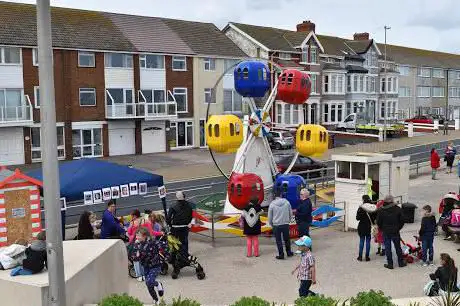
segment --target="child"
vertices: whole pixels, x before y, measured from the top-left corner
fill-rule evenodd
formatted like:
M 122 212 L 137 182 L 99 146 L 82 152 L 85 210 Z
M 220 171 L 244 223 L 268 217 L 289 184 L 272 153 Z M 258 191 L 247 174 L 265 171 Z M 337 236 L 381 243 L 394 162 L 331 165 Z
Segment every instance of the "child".
M 383 238 L 383 233 L 381 229 L 379 227 L 377 233 L 375 236 L 375 242 L 377 243 L 378 247 L 376 254 L 377 255 L 385 256 L 385 248 Z M 384 202 L 385 201 L 381 200 L 377 202 L 376 205 L 377 210 L 381 209 L 383 206 Z
M 144 227 L 140 227 L 137 232 L 136 237 L 136 241 L 134 245 L 134 249 L 136 260 L 140 262 L 144 270 L 145 282 L 147 286 L 149 292 L 155 303 L 158 302 L 158 297 L 155 289 L 157 289 L 159 297 L 163 297 L 164 292 L 163 286 L 161 282 L 156 281 L 156 278 L 159 274 L 161 270 L 161 265 L 160 260 L 159 249 L 156 241 L 153 239 L 151 237 L 148 229 Z
M 310 237 L 306 236 L 303 236 L 295 242 L 299 249 L 301 253 L 300 263 L 292 272 L 292 276 L 297 270 L 298 272 L 297 277 L 300 282 L 299 293 L 299 297 L 305 297 L 311 295 L 317 295 L 310 290 L 311 285 L 316 284 L 316 278 L 315 259 L 311 252 L 312 241 Z
M 260 216 L 262 209 L 259 203 L 258 199 L 252 199 L 248 206 L 242 210 L 243 232 L 247 239 L 247 257 L 252 257 L 253 251 L 254 248 L 254 256 L 259 258 L 259 242 L 258 237 L 261 233 L 261 225 Z
M 433 265 L 434 250 L 433 246 L 434 236 L 437 225 L 435 216 L 432 214 L 432 210 L 430 205 L 425 205 L 423 208 L 423 215 L 421 223 L 421 227 L 419 231 L 419 235 L 422 242 L 422 251 L 423 255 L 422 258 L 423 266 Z M 429 251 L 429 256 L 427 255 Z
M 30 275 L 40 273 L 47 265 L 46 240 L 46 236 L 45 232 L 40 232 L 37 236 L 37 240 L 34 240 L 31 244 L 26 250 L 26 259 L 23 260 L 23 265 L 15 268 L 11 272 L 10 276 L 25 275 Z

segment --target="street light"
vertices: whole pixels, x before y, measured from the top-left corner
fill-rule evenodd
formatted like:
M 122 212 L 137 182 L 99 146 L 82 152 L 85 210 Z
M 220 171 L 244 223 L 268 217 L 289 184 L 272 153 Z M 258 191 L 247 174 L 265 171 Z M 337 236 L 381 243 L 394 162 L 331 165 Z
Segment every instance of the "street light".
M 388 104 L 387 97 L 387 91 L 388 87 L 387 80 L 387 30 L 391 29 L 391 27 L 385 25 L 384 28 L 385 33 L 384 46 L 384 77 L 385 83 L 384 81 L 385 86 L 384 91 L 384 127 L 383 132 L 384 130 L 383 140 L 386 141 L 387 137 L 387 111 L 388 107 L 387 102 Z

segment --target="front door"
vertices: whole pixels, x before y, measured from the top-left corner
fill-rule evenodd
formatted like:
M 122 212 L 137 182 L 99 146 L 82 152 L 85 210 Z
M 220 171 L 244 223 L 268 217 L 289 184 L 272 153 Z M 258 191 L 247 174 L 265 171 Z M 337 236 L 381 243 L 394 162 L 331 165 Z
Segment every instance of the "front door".
M 5 191 L 4 195 L 6 214 L 7 238 L 8 244 L 14 243 L 17 239 L 24 239 L 29 240 L 32 236 L 31 220 L 30 211 L 30 194 L 28 189 L 23 189 L 21 190 Z
M 205 125 L 205 120 L 201 119 L 200 122 L 199 130 L 200 132 L 200 147 L 205 147 L 206 145 Z
M 180 147 L 186 146 L 186 123 L 184 122 L 178 122 L 177 125 L 177 146 Z

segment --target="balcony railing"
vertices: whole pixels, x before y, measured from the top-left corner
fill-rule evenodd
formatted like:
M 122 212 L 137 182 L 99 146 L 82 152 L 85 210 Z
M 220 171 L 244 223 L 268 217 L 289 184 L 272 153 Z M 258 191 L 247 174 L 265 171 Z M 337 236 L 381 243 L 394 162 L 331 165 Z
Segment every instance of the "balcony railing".
M 150 120 L 161 119 L 168 118 L 177 117 L 177 106 L 176 102 L 172 101 L 172 102 L 150 103 L 146 103 L 146 112 L 145 119 Z
M 141 103 L 125 103 L 121 104 L 115 103 L 110 105 L 106 105 L 106 117 L 109 119 L 125 119 L 140 118 L 144 118 L 145 114 L 145 104 Z
M 14 106 L 0 106 L 0 126 L 18 126 L 29 125 L 33 123 L 33 110 L 32 105 L 28 96 L 29 95 L 25 95 L 25 100 L 22 105 Z

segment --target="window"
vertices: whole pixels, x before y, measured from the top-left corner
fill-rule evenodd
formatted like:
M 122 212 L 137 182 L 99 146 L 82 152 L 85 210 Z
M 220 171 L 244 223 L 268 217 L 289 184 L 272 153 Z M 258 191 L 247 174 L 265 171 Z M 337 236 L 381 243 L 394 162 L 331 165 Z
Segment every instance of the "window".
M 430 77 L 431 75 L 431 68 L 423 67 L 419 67 L 418 70 L 418 76 L 423 77 Z
M 350 162 L 342 161 L 338 161 L 337 164 L 337 178 L 339 178 L 350 179 L 351 175 L 350 170 L 351 163 Z
M 35 162 L 41 161 L 41 142 L 40 127 L 31 127 L 31 149 L 32 161 Z M 64 159 L 65 157 L 64 131 L 64 126 L 57 126 L 57 141 L 58 159 Z
M 188 111 L 187 96 L 187 88 L 174 88 L 173 91 L 173 95 L 176 101 L 177 105 L 177 112 L 186 112 Z
M 449 90 L 449 97 L 460 98 L 460 87 L 450 87 Z
M 310 75 L 311 85 L 311 93 L 316 94 L 318 93 L 317 84 L 317 75 L 313 74 Z
M 430 97 L 431 93 L 431 88 L 427 86 L 417 86 L 417 97 Z
M 0 64 L 20 64 L 21 62 L 21 49 L 16 47 L 1 47 L 0 50 Z
M 204 91 L 205 99 L 205 103 L 216 103 L 216 102 L 215 98 L 213 102 L 212 98 L 212 88 L 205 88 Z
M 118 104 L 132 104 L 133 102 L 133 90 L 131 89 L 116 89 L 112 88 L 110 89 L 106 89 L 106 101 L 107 105 L 112 105 L 113 103 Z
M 352 86 L 351 81 L 352 83 L 352 77 L 351 75 L 347 75 L 347 92 L 351 92 L 352 90 Z
M 162 55 L 141 55 L 140 54 L 139 59 L 140 68 L 151 69 L 164 69 L 164 56 Z
M 19 89 L 0 89 L 0 111 L 4 112 L 0 115 L 2 119 L 11 120 L 16 120 L 20 119 L 23 120 L 28 118 L 28 112 L 24 112 L 23 97 L 23 91 Z
M 402 86 L 400 87 L 399 88 L 399 97 L 411 97 L 411 89 L 410 87 L 406 87 Z
M 329 90 L 331 93 L 336 91 L 337 85 L 337 75 L 332 75 L 330 76 L 331 82 Z
M 302 50 L 301 58 L 301 62 L 306 63 L 308 63 L 308 54 L 309 46 L 307 45 L 303 47 Z
M 224 104 L 224 112 L 229 112 L 233 113 L 238 112 L 236 113 L 242 112 L 242 97 L 234 90 L 228 89 L 224 89 L 224 98 L 223 96 Z
M 329 75 L 324 75 L 323 84 L 323 92 L 325 93 L 329 93 Z
M 432 87 L 432 97 L 444 97 L 445 95 L 445 91 L 444 87 Z
M 375 81 L 376 83 L 376 78 L 374 77 L 370 77 L 370 91 L 371 93 L 375 93 L 376 91 L 376 86 Z
M 344 83 L 343 85 L 344 80 L 344 76 L 342 75 L 338 75 L 338 76 L 337 80 L 338 84 L 337 92 L 340 93 L 344 93 Z
M 152 103 L 164 103 L 166 100 L 166 93 L 165 89 L 152 89 L 154 90 L 147 89 L 149 90 L 143 89 L 145 90 L 141 90 L 142 95 L 139 95 L 139 102 Z
M 239 60 L 237 59 L 225 59 L 224 62 L 224 69 L 227 75 L 228 74 L 233 74 L 233 68 L 238 64 Z
M 73 129 L 72 132 L 73 158 L 89 157 L 100 157 L 103 155 L 102 134 L 102 128 L 90 128 L 86 129 Z
M 79 96 L 80 106 L 96 106 L 96 89 L 94 88 L 80 88 L 79 91 Z
M 398 106 L 397 101 L 381 101 L 380 104 L 380 118 L 383 119 L 385 118 L 385 110 L 387 113 L 386 112 L 387 119 L 396 119 L 398 111 Z
M 289 60 L 291 59 L 291 55 L 290 53 L 286 53 L 280 52 L 279 54 L 279 58 L 283 60 Z
M 312 46 L 310 50 L 310 63 L 317 63 L 317 48 Z
M 364 76 L 362 75 L 359 77 L 359 81 L 360 85 L 359 90 L 360 92 L 364 92 Z
M 94 52 L 85 52 L 79 51 L 78 54 L 78 63 L 79 67 L 95 67 L 95 56 Z
M 32 51 L 33 66 L 38 66 L 38 48 L 33 48 Z
M 357 92 L 358 90 L 358 77 L 359 76 L 355 75 L 353 77 L 353 92 Z
M 281 103 L 277 103 L 276 105 L 277 107 L 276 106 L 277 121 L 275 122 L 279 123 L 282 123 L 283 108 L 283 104 Z
M 108 68 L 132 68 L 133 66 L 133 56 L 132 54 L 112 53 L 106 53 L 105 56 L 105 67 Z
M 386 89 L 386 79 L 387 78 L 383 77 L 381 79 L 381 92 L 384 93 Z
M 324 93 L 335 94 L 343 94 L 344 92 L 344 76 L 341 74 L 325 74 L 323 79 L 324 81 L 323 85 L 324 87 Z
M 173 137 L 170 141 L 170 147 L 173 148 L 189 147 L 193 146 L 194 142 L 193 135 L 193 121 L 179 121 L 175 122 L 170 122 L 170 131 Z
M 323 105 L 323 122 L 327 124 L 333 124 L 342 121 L 343 117 L 343 115 L 344 103 L 334 102 L 325 102 Z
M 187 70 L 186 63 L 186 57 L 184 56 L 173 56 L 172 61 L 172 70 L 175 71 L 185 71 Z
M 40 101 L 39 86 L 34 86 L 34 104 L 35 108 L 40 108 Z
M 205 58 L 204 61 L 204 70 L 207 71 L 215 71 L 216 63 L 214 58 Z
M 444 78 L 444 70 L 442 69 L 437 68 L 433 68 L 432 73 L 433 78 Z
M 387 78 L 387 92 L 393 92 L 393 79 L 394 78 L 391 77 Z

